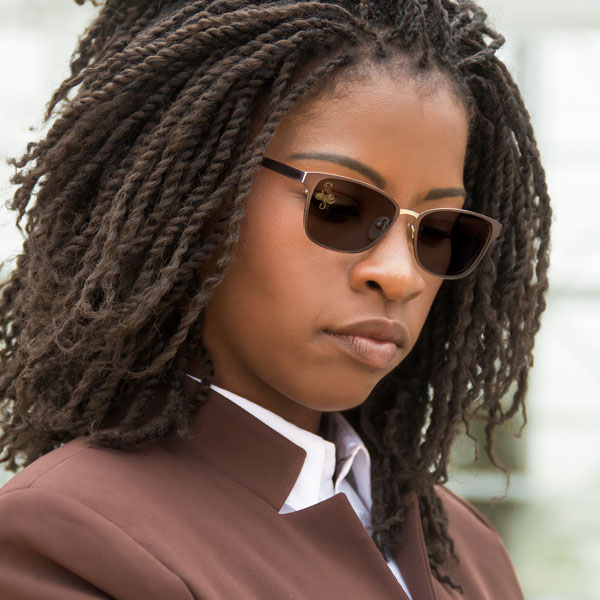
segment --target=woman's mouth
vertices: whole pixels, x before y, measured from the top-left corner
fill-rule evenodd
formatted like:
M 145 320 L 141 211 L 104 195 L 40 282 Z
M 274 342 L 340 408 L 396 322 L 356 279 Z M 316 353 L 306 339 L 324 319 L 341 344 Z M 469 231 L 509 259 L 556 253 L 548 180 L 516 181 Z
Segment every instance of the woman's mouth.
M 324 331 L 344 353 L 345 352 L 350 356 L 369 366 L 380 369 L 385 369 L 395 362 L 399 348 L 395 343 L 388 341 L 382 341 L 367 337 L 354 335 L 340 334 L 329 331 Z

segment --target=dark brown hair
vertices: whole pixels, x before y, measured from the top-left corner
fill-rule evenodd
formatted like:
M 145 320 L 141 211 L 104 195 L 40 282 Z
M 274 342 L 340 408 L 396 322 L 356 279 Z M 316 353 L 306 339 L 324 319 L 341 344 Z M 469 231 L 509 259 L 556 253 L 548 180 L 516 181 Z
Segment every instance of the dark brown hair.
M 403 532 L 405 498 L 411 490 L 418 494 L 431 567 L 440 580 L 455 586 L 441 571 L 452 549 L 443 508 L 433 486 L 446 481 L 449 450 L 460 426 L 478 417 L 486 419 L 487 451 L 492 456 L 493 429 L 523 410 L 534 340 L 545 305 L 551 213 L 544 175 L 529 118 L 519 92 L 504 64 L 494 55 L 504 39 L 487 26 L 485 13 L 473 2 L 447 0 L 215 1 L 107 0 L 71 58 L 71 76 L 54 92 L 46 114 L 54 119 L 45 138 L 28 146 L 12 180 L 18 187 L 10 204 L 27 236 L 9 280 L 3 284 L 0 305 L 0 410 L 2 459 L 13 471 L 77 436 L 86 436 L 91 443 L 126 449 L 173 434 L 186 435 L 190 419 L 204 399 L 213 374 L 210 357 L 201 343 L 203 308 L 231 262 L 250 187 L 265 148 L 283 115 L 343 72 L 349 76 L 367 61 L 384 63 L 394 56 L 408 57 L 413 73 L 444 73 L 469 109 L 471 124 L 464 179 L 468 197 L 466 207 L 496 218 L 504 225 L 502 235 L 477 270 L 467 279 L 443 283 L 415 348 L 399 367 L 382 380 L 361 407 L 345 412 L 366 443 L 372 458 L 373 540 L 387 556 Z M 194 398 L 183 395 L 182 382 L 191 354 L 203 356 L 203 382 Z M 154 415 L 151 410 L 158 386 L 168 386 L 167 400 Z M 112 428 L 103 425 L 125 406 L 127 414 Z M 265 109 L 256 132 L 252 123 L 260 99 Z

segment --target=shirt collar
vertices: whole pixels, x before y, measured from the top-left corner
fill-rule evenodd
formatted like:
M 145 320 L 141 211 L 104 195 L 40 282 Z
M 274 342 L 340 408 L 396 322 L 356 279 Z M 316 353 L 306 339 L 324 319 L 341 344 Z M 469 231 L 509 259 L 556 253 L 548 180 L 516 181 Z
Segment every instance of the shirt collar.
M 336 467 L 334 476 L 335 486 L 335 492 L 338 492 L 342 481 L 348 476 L 365 506 L 370 511 L 372 506 L 371 491 L 371 460 L 368 450 L 359 435 L 345 417 L 339 412 L 328 413 L 327 431 L 326 435 L 328 439 L 334 441 L 336 448 Z

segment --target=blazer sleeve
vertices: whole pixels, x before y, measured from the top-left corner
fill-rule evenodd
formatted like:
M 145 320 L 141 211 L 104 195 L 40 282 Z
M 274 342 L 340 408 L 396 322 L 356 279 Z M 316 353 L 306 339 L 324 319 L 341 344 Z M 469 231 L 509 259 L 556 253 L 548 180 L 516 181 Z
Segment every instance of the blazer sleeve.
M 4 600 L 84 600 L 114 598 L 120 600 L 158 599 L 189 600 L 194 597 L 183 581 L 120 528 L 105 517 L 78 501 L 55 490 L 41 487 L 15 488 L 0 495 L 0 597 Z

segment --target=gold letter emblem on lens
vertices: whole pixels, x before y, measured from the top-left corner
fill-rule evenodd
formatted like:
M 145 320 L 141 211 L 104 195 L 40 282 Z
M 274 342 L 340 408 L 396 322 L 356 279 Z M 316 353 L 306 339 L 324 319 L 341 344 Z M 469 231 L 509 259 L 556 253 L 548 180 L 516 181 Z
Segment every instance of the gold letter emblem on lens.
M 333 182 L 326 182 L 323 187 L 324 193 L 320 192 L 315 195 L 316 199 L 321 201 L 319 208 L 321 210 L 325 210 L 328 205 L 335 203 L 335 196 L 332 192 L 333 186 Z

